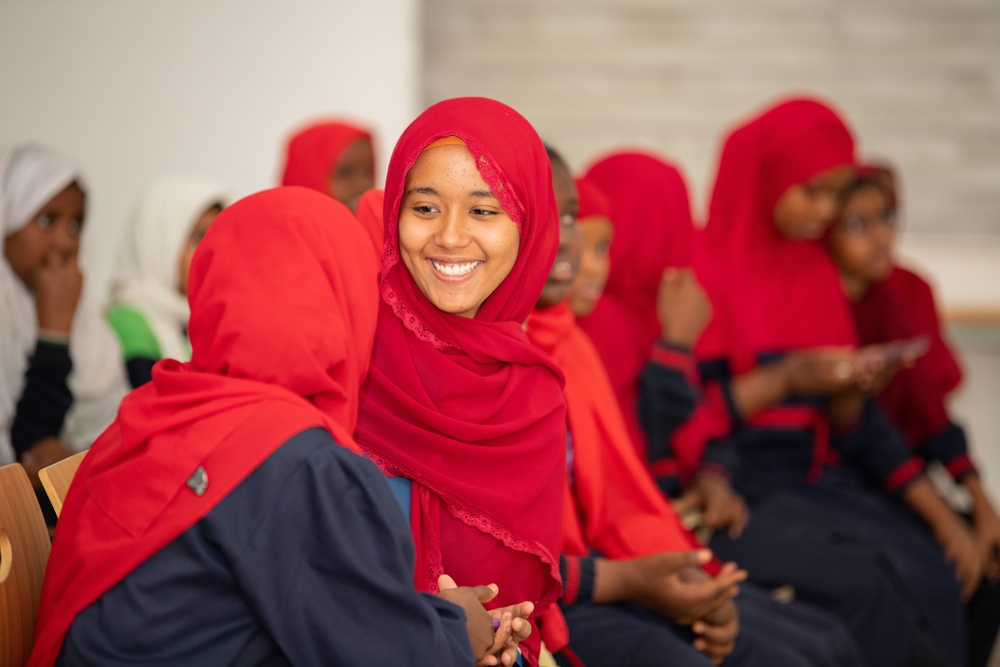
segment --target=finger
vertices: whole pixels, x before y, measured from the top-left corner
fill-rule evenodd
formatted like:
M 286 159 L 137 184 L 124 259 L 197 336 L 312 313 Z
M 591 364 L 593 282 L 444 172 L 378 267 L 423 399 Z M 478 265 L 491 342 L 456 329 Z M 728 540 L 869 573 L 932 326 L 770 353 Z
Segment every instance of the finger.
M 734 540 L 740 538 L 745 529 L 749 519 L 749 512 L 747 506 L 743 503 L 741 503 L 728 533 L 729 537 Z
M 498 593 L 498 587 L 494 584 L 487 585 L 483 585 L 472 587 L 472 589 L 480 603 L 486 603 L 493 599 Z
M 457 584 L 452 577 L 446 574 L 443 574 L 438 577 L 438 586 L 439 590 L 447 590 L 454 589 L 458 588 Z
M 659 574 L 663 575 L 671 573 L 693 565 L 700 565 L 711 561 L 711 551 L 707 549 L 697 549 L 697 550 L 677 552 L 666 552 L 657 555 L 656 566 Z

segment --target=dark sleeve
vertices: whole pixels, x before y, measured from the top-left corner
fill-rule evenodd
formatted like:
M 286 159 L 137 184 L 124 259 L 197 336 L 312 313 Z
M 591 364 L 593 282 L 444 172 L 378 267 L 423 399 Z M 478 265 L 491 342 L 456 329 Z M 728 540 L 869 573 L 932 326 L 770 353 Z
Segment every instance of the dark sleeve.
M 11 426 L 11 441 L 17 456 L 21 456 L 36 443 L 44 438 L 57 436 L 61 433 L 66 416 L 72 404 L 73 398 L 68 386 L 67 379 L 72 367 L 68 345 L 39 340 L 26 370 L 24 388 L 17 405 L 15 417 Z
M 582 602 L 592 602 L 595 579 L 595 556 L 585 556 L 579 557 L 560 554 L 560 572 L 563 583 L 563 592 L 559 602 L 561 606 L 570 606 Z
M 930 438 L 920 445 L 920 449 L 927 460 L 937 461 L 944 465 L 954 479 L 959 480 L 966 475 L 977 471 L 969 455 L 966 435 L 963 428 L 951 422 L 945 430 Z
M 732 482 L 740 465 L 740 458 L 737 445 L 728 438 L 717 438 L 709 441 L 706 446 L 699 471 L 711 473 L 721 476 Z
M 891 492 L 901 491 L 912 481 L 923 474 L 923 462 L 913 454 L 902 435 L 891 423 L 873 401 L 867 400 L 858 422 L 848 427 L 831 432 L 830 444 L 843 463 L 856 466 L 874 483 Z
M 336 445 L 327 433 L 314 428 L 327 442 L 312 453 L 279 488 L 270 490 L 267 512 L 257 519 L 247 543 L 230 555 L 236 578 L 256 615 L 293 665 L 384 665 L 412 663 L 416 654 L 424 664 L 473 664 L 464 613 L 458 606 L 414 589 L 414 553 L 408 526 L 380 471 L 370 462 Z
M 694 381 L 696 371 L 694 362 L 689 350 L 658 341 L 649 361 L 640 375 L 638 405 L 639 419 L 647 435 L 649 461 L 653 466 L 673 458 L 671 439 L 680 426 L 695 412 L 699 392 Z
M 143 357 L 133 357 L 126 362 L 126 369 L 128 374 L 130 385 L 133 389 L 141 386 L 151 380 L 152 369 L 158 359 Z

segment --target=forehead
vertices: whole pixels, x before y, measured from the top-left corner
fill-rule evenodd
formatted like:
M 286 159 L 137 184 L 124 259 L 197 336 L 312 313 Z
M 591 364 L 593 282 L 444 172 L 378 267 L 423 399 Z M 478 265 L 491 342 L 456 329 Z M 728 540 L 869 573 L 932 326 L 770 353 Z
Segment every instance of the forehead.
M 440 186 L 448 185 L 453 186 L 474 185 L 476 189 L 483 189 L 486 184 L 476 165 L 474 157 L 463 145 L 444 145 L 426 149 L 420 154 L 407 174 L 406 179 L 407 187 L 420 186 L 432 182 Z

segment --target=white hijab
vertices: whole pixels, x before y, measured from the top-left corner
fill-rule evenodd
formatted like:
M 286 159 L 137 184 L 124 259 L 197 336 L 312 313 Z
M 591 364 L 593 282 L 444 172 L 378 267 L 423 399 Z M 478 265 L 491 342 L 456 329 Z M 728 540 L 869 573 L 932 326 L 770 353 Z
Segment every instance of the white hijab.
M 86 449 L 114 418 L 121 400 L 128 391 L 120 347 L 97 305 L 82 297 L 74 314 L 70 338 L 70 354 L 74 365 L 67 382 L 74 399 L 60 436 L 64 443 L 77 450 Z M 5 255 L 0 262 L 0 404 L 0 465 L 14 460 L 10 431 L 24 384 L 24 375 L 37 339 L 37 317 L 33 295 L 8 264 Z M 0 152 L 0 230 L 4 239 L 25 227 L 48 201 L 74 181 L 83 188 L 80 176 L 75 166 L 64 158 L 32 146 L 17 146 Z
M 229 188 L 214 182 L 195 178 L 171 177 L 154 181 L 141 193 L 124 233 L 111 286 L 111 304 L 126 305 L 142 313 L 157 340 L 163 357 L 187 361 L 190 353 L 185 331 L 190 314 L 187 298 L 178 291 L 180 254 L 198 218 L 210 207 L 217 204 L 228 205 L 233 198 Z

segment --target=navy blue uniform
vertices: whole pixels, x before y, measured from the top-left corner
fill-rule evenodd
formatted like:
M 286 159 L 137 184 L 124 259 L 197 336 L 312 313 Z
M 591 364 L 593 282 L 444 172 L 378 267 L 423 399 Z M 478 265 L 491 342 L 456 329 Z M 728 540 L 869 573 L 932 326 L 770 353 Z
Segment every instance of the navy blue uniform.
M 413 583 L 413 547 L 408 527 L 380 471 L 372 463 L 337 445 L 326 430 L 313 428 L 292 437 L 203 518 L 127 576 L 77 616 L 67 635 L 58 664 L 67 667 L 78 665 L 208 666 L 429 665 L 473 665 L 473 660 L 462 609 L 438 597 L 415 591 Z

